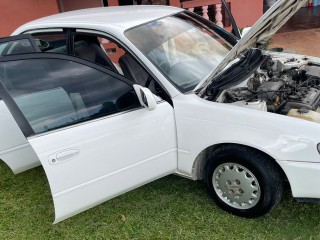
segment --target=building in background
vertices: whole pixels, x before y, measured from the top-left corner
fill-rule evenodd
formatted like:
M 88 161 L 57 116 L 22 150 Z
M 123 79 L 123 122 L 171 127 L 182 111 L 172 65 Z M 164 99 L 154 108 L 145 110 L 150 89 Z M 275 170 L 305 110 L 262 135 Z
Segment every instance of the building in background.
M 25 23 L 35 19 L 62 12 L 95 7 L 106 7 L 122 5 L 137 5 L 141 4 L 168 5 L 178 7 L 182 7 L 190 11 L 195 12 L 216 23 L 220 26 L 230 30 L 230 21 L 224 9 L 221 4 L 221 0 L 191 0 L 193 1 L 179 0 L 26 0 L 20 1 L 4 0 L 0 0 L 0 38 L 11 34 L 16 28 Z M 240 27 L 252 26 L 263 14 L 263 5 L 262 1 L 252 0 L 227 0 L 233 14 Z

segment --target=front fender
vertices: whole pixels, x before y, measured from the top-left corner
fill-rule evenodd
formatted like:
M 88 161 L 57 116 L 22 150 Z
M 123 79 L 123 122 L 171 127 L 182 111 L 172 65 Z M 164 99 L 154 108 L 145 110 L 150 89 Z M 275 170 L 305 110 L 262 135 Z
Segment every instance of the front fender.
M 174 99 L 174 103 L 177 123 L 178 147 L 178 171 L 184 174 L 191 176 L 192 172 L 192 167 L 197 156 L 205 149 L 211 146 L 223 143 L 234 143 L 249 146 L 259 150 L 269 155 L 277 161 L 310 162 L 320 163 L 320 156 L 317 150 L 317 145 L 320 141 L 320 124 L 310 122 L 281 115 L 224 104 L 211 102 L 200 98 L 193 94 L 188 95 L 180 95 Z

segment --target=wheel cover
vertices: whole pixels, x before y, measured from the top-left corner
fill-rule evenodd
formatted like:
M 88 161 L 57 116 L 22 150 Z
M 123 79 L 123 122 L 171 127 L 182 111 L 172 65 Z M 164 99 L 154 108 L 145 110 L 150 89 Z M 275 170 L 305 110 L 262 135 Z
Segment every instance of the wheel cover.
M 249 209 L 255 206 L 259 201 L 261 195 L 261 191 L 258 180 L 253 173 L 243 166 L 239 164 L 233 163 L 225 163 L 220 165 L 215 169 L 213 173 L 212 182 L 214 189 L 218 196 L 223 202 L 232 207 L 238 209 Z

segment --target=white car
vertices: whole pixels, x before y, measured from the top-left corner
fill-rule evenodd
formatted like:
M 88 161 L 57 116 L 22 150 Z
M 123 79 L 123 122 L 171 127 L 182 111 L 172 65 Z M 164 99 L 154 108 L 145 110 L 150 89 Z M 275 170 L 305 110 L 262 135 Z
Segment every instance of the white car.
M 170 174 L 176 174 L 194 180 L 204 180 L 208 193 L 220 207 L 236 215 L 247 217 L 258 217 L 268 213 L 280 200 L 285 180 L 289 182 L 293 197 L 301 201 L 315 201 L 320 199 L 320 75 L 320 59 L 290 54 L 265 52 L 250 47 L 269 39 L 307 0 L 280 0 L 240 39 L 218 27 L 213 23 L 183 9 L 161 6 L 112 7 L 82 10 L 55 15 L 28 23 L 17 29 L 12 36 L 0 40 L 0 128 L 1 134 L 0 157 L 16 174 L 41 164 L 45 170 L 51 189 L 55 210 L 56 223 L 123 193 Z

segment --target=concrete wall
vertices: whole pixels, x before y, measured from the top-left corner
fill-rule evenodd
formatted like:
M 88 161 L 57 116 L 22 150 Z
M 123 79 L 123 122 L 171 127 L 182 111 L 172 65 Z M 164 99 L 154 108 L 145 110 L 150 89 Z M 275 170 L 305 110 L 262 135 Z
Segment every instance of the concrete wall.
M 58 2 L 60 5 L 60 10 L 63 12 L 75 10 L 88 8 L 97 7 L 101 7 L 102 5 L 102 1 L 100 0 L 62 0 L 58 0 Z
M 19 26 L 25 23 L 38 18 L 58 13 L 60 8 L 61 11 L 67 11 L 84 8 L 97 7 L 101 6 L 101 0 L 0 0 L 0 37 L 8 36 Z M 263 15 L 263 0 L 229 0 L 231 3 L 231 10 L 237 22 L 239 27 L 251 26 Z M 117 5 L 117 0 L 109 0 L 109 5 Z M 170 0 L 171 5 L 178 5 L 178 0 Z
M 9 36 L 16 28 L 25 23 L 38 18 L 58 13 L 59 11 L 58 6 L 56 0 L 18 0 L 20 1 L 14 0 L 0 0 L 0 37 Z
M 231 3 L 231 10 L 234 17 L 238 25 L 238 27 L 243 28 L 248 26 L 252 26 L 263 14 L 263 1 L 261 0 L 232 0 Z

